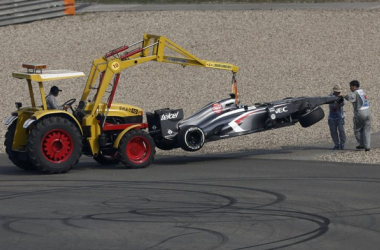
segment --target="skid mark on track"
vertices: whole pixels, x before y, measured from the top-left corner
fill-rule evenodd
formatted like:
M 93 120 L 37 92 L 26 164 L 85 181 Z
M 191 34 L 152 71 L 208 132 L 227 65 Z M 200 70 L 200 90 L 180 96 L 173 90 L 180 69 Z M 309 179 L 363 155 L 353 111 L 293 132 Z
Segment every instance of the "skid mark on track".
M 254 178 L 247 178 L 231 179 L 220 179 L 157 182 L 83 182 L 84 185 L 78 188 L 71 188 L 63 181 L 42 187 L 34 186 L 34 191 L 0 194 L 0 205 L 16 208 L 19 202 L 28 202 L 29 211 L 39 207 L 40 203 L 57 199 L 57 205 L 42 217 L 15 213 L 3 211 L 0 217 L 3 233 L 11 234 L 40 236 L 38 229 L 47 226 L 54 231 L 69 230 L 79 235 L 84 232 L 101 230 L 105 228 L 123 234 L 123 230 L 128 229 L 124 236 L 130 241 L 141 231 L 150 236 L 150 240 L 139 249 L 154 249 L 171 248 L 184 249 L 183 242 L 190 242 L 189 248 L 196 247 L 200 249 L 279 249 L 303 243 L 319 237 L 329 231 L 330 220 L 327 216 L 338 218 L 340 212 L 334 212 L 319 208 L 316 203 L 312 205 L 299 202 L 288 201 L 285 195 L 274 191 L 238 185 L 232 183 L 246 183 L 259 180 Z M 367 216 L 380 213 L 380 208 L 372 207 L 367 209 L 345 210 L 340 216 Z M 75 213 L 62 207 L 61 199 L 68 199 L 69 205 L 75 207 Z M 327 181 L 342 181 L 351 182 L 356 180 L 335 178 Z M 86 200 L 90 191 L 96 194 L 94 198 Z M 318 209 L 321 213 L 309 213 L 309 209 Z M 24 183 L 19 186 L 21 190 L 28 188 Z M 360 181 L 372 183 L 376 181 L 364 179 Z M 75 196 L 77 200 L 69 200 Z

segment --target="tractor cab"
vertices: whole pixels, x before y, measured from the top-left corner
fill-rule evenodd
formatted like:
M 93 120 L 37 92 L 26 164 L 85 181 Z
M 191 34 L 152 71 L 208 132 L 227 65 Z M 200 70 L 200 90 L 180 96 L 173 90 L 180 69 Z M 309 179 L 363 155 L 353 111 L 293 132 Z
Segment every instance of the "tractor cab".
M 47 111 L 46 96 L 43 84 L 43 82 L 64 79 L 86 76 L 83 72 L 80 72 L 68 70 L 44 70 L 47 68 L 45 64 L 22 64 L 22 68 L 26 68 L 26 72 L 15 72 L 12 74 L 14 78 L 22 79 L 26 79 L 28 85 L 31 102 L 32 107 L 31 108 L 36 111 L 41 110 Z M 42 104 L 40 107 L 36 106 L 36 103 L 32 85 L 32 81 L 38 82 Z M 18 109 L 22 107 L 22 103 L 17 103 L 16 106 Z M 72 99 L 66 102 L 66 103 L 70 101 L 72 105 L 74 99 Z
M 46 64 L 24 64 L 21 66 L 27 70 L 20 72 L 13 72 L 12 77 L 19 79 L 26 79 L 29 91 L 31 106 L 23 107 L 22 102 L 15 102 L 17 110 L 10 115 L 5 122 L 6 125 L 12 124 L 16 120 L 15 125 L 14 138 L 12 144 L 12 150 L 18 152 L 24 152 L 28 139 L 28 128 L 36 121 L 43 117 L 60 113 L 62 117 L 66 117 L 75 122 L 73 115 L 63 110 L 48 110 L 46 102 L 46 93 L 44 89 L 43 82 L 49 81 L 86 76 L 83 72 L 79 72 L 67 70 L 46 70 Z M 37 105 L 35 94 L 33 90 L 32 82 L 37 82 L 40 91 L 41 105 Z M 65 102 L 65 105 L 71 105 L 75 102 L 75 98 Z

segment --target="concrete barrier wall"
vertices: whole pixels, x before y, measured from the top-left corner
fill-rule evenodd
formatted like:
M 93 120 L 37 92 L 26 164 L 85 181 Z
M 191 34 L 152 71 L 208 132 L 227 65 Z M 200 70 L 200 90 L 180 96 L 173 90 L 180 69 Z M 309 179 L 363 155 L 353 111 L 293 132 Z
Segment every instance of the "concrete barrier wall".
M 0 26 L 4 26 L 13 24 L 17 24 L 52 18 L 59 17 L 67 15 L 75 15 L 75 0 L 59 0 L 61 1 L 53 0 L 4 0 L 0 2 Z

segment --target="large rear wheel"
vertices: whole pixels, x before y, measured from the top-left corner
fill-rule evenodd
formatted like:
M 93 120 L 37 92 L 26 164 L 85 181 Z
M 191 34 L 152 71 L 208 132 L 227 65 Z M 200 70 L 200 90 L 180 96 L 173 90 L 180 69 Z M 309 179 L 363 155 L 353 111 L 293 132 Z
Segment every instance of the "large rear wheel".
M 123 137 L 120 143 L 119 148 L 119 152 L 120 156 L 122 162 L 126 167 L 131 169 L 144 168 L 150 165 L 154 158 L 155 152 L 155 147 L 154 142 L 150 135 L 146 131 L 141 130 L 133 129 L 135 130 L 128 131 Z
M 34 170 L 35 166 L 29 161 L 27 156 L 25 152 L 19 152 L 12 150 L 12 145 L 13 143 L 16 130 L 17 122 L 17 118 L 8 128 L 5 136 L 5 140 L 4 144 L 5 146 L 5 150 L 8 156 L 12 163 L 16 165 L 18 167 L 25 170 Z
M 27 147 L 27 153 L 32 163 L 41 171 L 51 174 L 64 173 L 70 170 L 79 160 L 81 153 L 83 144 L 81 135 L 78 129 L 71 121 L 66 118 L 54 116 L 46 117 L 39 121 L 29 135 Z

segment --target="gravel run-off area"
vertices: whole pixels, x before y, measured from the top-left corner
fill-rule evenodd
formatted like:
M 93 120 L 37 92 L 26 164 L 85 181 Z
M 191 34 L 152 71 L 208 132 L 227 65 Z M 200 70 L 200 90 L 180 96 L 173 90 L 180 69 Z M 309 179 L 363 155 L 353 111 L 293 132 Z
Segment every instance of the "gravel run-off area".
M 141 40 L 144 33 L 163 35 L 202 59 L 232 63 L 239 66 L 238 81 L 242 103 L 247 105 L 298 96 L 321 96 L 329 94 L 334 84 L 341 84 L 345 92 L 349 92 L 349 81 L 356 79 L 360 81 L 371 102 L 372 122 L 372 132 L 379 132 L 380 62 L 380 11 L 348 10 L 330 11 L 326 10 L 300 11 L 287 10 L 277 11 L 179 11 L 90 13 L 12 26 L 0 27 L 1 61 L 0 73 L 2 94 L 0 115 L 3 120 L 15 110 L 14 101 L 21 101 L 24 106 L 30 105 L 28 89 L 25 81 L 12 78 L 12 72 L 22 70 L 21 63 L 46 63 L 49 69 L 67 69 L 81 71 L 88 75 L 92 61 L 119 46 Z M 132 104 L 148 111 L 167 107 L 184 109 L 185 118 L 211 101 L 216 101 L 228 97 L 232 73 L 225 71 L 195 67 L 183 68 L 179 65 L 151 62 L 124 70 L 114 101 Z M 210 143 L 204 146 L 200 153 L 219 153 L 297 145 L 310 145 L 321 142 L 331 142 L 326 119 L 307 129 L 298 125 Z M 55 83 L 64 90 L 58 98 L 61 103 L 69 99 L 81 97 L 86 77 L 47 83 L 47 90 Z M 339 152 L 323 157 L 324 160 L 351 161 L 380 163 L 380 150 L 373 150 L 368 153 Z M 351 105 L 345 105 L 346 131 L 349 136 L 353 135 Z M 186 154 L 180 149 L 168 152 L 158 150 L 157 154 Z M 0 140 L 4 141 L 6 126 L 0 126 Z M 1 144 L 0 153 L 5 151 Z

